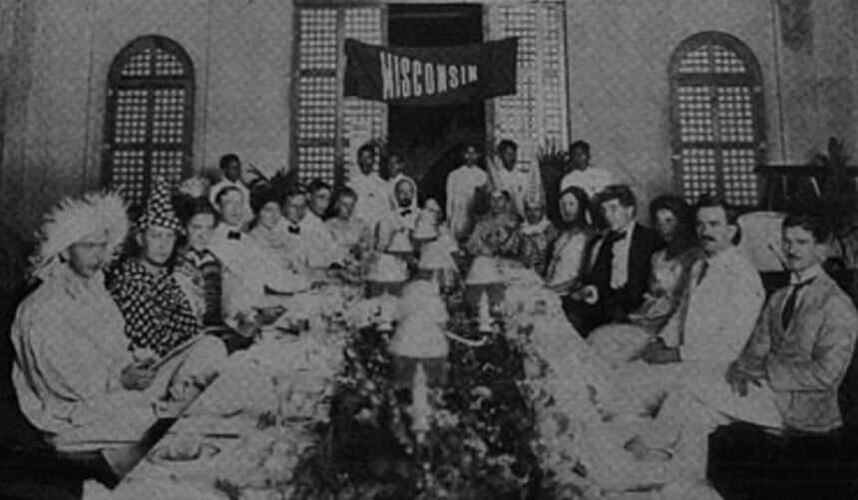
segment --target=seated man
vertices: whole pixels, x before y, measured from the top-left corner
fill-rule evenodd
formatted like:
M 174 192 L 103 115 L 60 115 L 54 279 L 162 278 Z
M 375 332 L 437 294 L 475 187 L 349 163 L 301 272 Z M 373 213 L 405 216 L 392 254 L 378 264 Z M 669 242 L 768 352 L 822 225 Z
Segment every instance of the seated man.
M 308 201 L 308 212 L 306 216 L 310 219 L 317 219 L 312 222 L 325 222 L 330 216 L 332 193 L 331 185 L 320 179 L 315 179 L 307 185 Z
M 777 291 L 769 300 L 758 321 L 750 339 L 734 362 L 705 369 L 713 375 L 690 377 L 682 390 L 669 397 L 650 432 L 631 441 L 628 448 L 639 457 L 670 460 L 671 456 L 691 446 L 689 440 L 703 447 L 703 453 L 693 454 L 700 463 L 696 470 L 705 471 L 706 436 L 718 426 L 734 421 L 743 421 L 771 429 L 793 430 L 802 433 L 826 433 L 840 427 L 842 422 L 838 401 L 838 389 L 853 355 L 857 334 L 858 314 L 850 299 L 821 267 L 825 255 L 829 232 L 818 219 L 806 216 L 790 216 L 783 222 L 783 248 L 791 274 L 791 285 Z
M 495 189 L 490 192 L 490 210 L 476 224 L 466 244 L 467 251 L 473 256 L 487 256 L 514 259 L 518 257 L 521 244 L 521 236 L 519 232 L 520 221 L 513 205 L 512 198 L 508 192 Z
M 582 274 L 583 287 L 566 298 L 564 307 L 572 323 L 585 336 L 593 329 L 604 324 L 621 320 L 641 305 L 647 288 L 651 267 L 651 255 L 660 248 L 662 243 L 655 231 L 636 223 L 636 198 L 627 185 L 611 185 L 596 196 L 594 203 L 603 213 L 610 230 L 602 237 L 594 239 L 588 253 L 591 257 L 590 267 Z
M 419 210 L 417 202 L 417 185 L 411 178 L 403 176 L 397 183 L 394 190 L 395 205 L 378 223 L 375 229 L 376 242 L 375 246 L 376 250 L 383 251 L 388 248 L 394 235 L 400 231 L 411 231 L 415 228 Z
M 640 341 L 642 361 L 620 366 L 617 376 L 643 406 L 650 406 L 664 395 L 674 384 L 682 382 L 703 364 L 727 364 L 736 357 L 749 337 L 764 301 L 764 292 L 759 274 L 747 258 L 736 246 L 740 236 L 734 211 L 720 198 L 704 196 L 698 203 L 696 209 L 697 231 L 705 257 L 693 265 L 678 308 L 654 340 L 646 331 L 631 327 L 613 332 L 618 335 L 635 335 L 637 339 L 625 339 L 624 342 Z
M 163 356 L 198 334 L 200 327 L 190 301 L 171 272 L 168 265 L 176 249 L 176 242 L 182 228 L 171 203 L 167 186 L 162 182 L 157 182 L 134 235 L 136 250 L 132 255 L 124 259 L 107 274 L 107 287 L 125 317 L 126 335 L 130 341 L 132 350 L 147 349 L 152 351 L 158 356 Z
M 87 450 L 96 452 L 95 468 L 106 467 L 119 477 L 126 473 L 144 453 L 135 443 L 155 421 L 152 403 L 165 393 L 165 386 L 150 367 L 150 360 L 135 361 L 124 333 L 126 326 L 121 312 L 104 286 L 103 268 L 109 257 L 122 243 L 129 229 L 123 201 L 116 195 L 89 194 L 81 199 L 67 199 L 51 213 L 42 229 L 34 274 L 43 282 L 19 307 L 10 335 L 16 355 L 13 367 L 13 382 L 23 413 L 53 447 L 60 451 Z M 104 442 L 123 442 L 128 444 L 105 445 Z
M 304 278 L 281 265 L 281 261 L 261 247 L 256 240 L 241 230 L 244 207 L 243 193 L 233 187 L 227 186 L 214 196 L 221 219 L 213 232 L 208 248 L 220 261 L 224 267 L 223 292 L 223 313 L 227 324 L 234 327 L 242 317 L 250 314 L 254 308 L 266 303 L 264 299 L 266 288 L 278 291 L 289 291 L 303 288 L 306 283 Z
M 322 220 L 308 209 L 308 197 L 306 191 L 300 188 L 294 188 L 285 195 L 284 212 L 288 245 L 301 255 L 307 267 L 319 269 L 328 268 L 335 260 L 334 250 L 335 244 L 329 229 Z
M 372 244 L 371 230 L 365 222 L 354 215 L 354 208 L 357 201 L 357 194 L 351 189 L 345 186 L 336 196 L 334 216 L 326 221 L 326 225 L 331 234 L 334 241 L 338 248 L 338 254 L 342 256 L 348 255 L 357 260 L 362 260 L 371 248 Z

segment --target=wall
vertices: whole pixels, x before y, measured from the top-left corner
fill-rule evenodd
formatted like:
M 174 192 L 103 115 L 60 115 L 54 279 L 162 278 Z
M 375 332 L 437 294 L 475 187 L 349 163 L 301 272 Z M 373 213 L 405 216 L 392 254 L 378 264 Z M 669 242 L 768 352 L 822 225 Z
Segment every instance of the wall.
M 0 175 L 0 213 L 14 225 L 29 231 L 37 225 L 41 213 L 64 195 L 99 187 L 107 74 L 113 57 L 129 42 L 142 35 L 157 34 L 174 39 L 187 50 L 194 64 L 196 83 L 193 166 L 197 170 L 216 167 L 218 157 L 227 152 L 236 152 L 255 164 L 286 164 L 289 148 L 289 99 L 292 45 L 292 4 L 278 0 L 36 0 L 18 1 L 4 0 L 4 4 L 27 5 L 14 24 L 21 40 L 13 53 L 21 60 L 12 68 L 20 81 L 13 95 L 22 109 L 7 110 L 4 154 Z M 24 30 L 27 12 L 32 16 L 31 30 Z
M 766 112 L 768 161 L 772 163 L 804 163 L 815 149 L 824 148 L 829 135 L 850 138 L 852 147 L 858 147 L 855 137 L 856 120 L 851 108 L 856 96 L 855 60 L 855 7 L 850 0 L 816 0 L 812 3 L 814 27 L 812 47 L 798 52 L 784 47 L 779 37 L 780 10 L 774 5 L 779 1 L 713 0 L 694 2 L 686 0 L 567 0 L 567 19 L 571 137 L 589 140 L 594 148 L 594 164 L 617 171 L 636 186 L 644 204 L 653 196 L 675 189 L 670 146 L 668 65 L 671 54 L 685 38 L 702 31 L 722 31 L 738 37 L 755 53 L 762 71 Z
M 194 168 L 213 167 L 221 154 L 233 150 L 257 165 L 274 167 L 287 163 L 289 138 L 293 8 L 290 0 L 0 0 L 0 198 L 0 217 L 28 231 L 34 228 L 42 212 L 63 195 L 99 186 L 106 75 L 113 56 L 138 35 L 159 34 L 178 40 L 192 57 L 196 72 Z M 594 164 L 618 171 L 635 184 L 645 204 L 651 197 L 672 188 L 667 67 L 671 53 L 685 37 L 704 30 L 723 31 L 737 36 L 755 52 L 763 72 L 769 161 L 801 163 L 831 135 L 843 136 L 852 148 L 858 147 L 858 124 L 853 109 L 858 93 L 856 32 L 858 8 L 853 0 L 813 0 L 813 44 L 801 52 L 783 47 L 779 36 L 777 0 L 567 0 L 567 40 L 571 137 L 588 139 L 594 146 Z

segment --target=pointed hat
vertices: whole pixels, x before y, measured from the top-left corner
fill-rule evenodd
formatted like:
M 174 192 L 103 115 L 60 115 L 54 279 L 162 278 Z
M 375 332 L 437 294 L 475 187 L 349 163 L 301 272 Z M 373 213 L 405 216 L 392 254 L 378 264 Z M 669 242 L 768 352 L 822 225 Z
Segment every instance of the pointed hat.
M 169 185 L 163 178 L 159 177 L 154 180 L 152 190 L 147 201 L 144 213 L 139 220 L 138 229 L 143 230 L 153 226 L 161 227 L 178 231 L 182 231 L 182 226 L 175 212 L 171 198 Z

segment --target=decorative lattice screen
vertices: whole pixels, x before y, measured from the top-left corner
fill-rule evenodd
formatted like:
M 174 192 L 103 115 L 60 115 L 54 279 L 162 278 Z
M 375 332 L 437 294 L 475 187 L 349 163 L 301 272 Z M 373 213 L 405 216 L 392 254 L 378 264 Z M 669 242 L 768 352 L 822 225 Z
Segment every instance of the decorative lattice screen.
M 762 92 L 760 73 L 754 56 L 740 41 L 726 35 L 715 33 L 703 33 L 683 42 L 674 56 L 671 69 L 674 156 L 679 183 L 684 196 L 691 201 L 708 192 L 723 194 L 733 205 L 749 207 L 758 203 L 758 181 L 754 169 L 762 161 L 765 150 Z
M 303 181 L 320 178 L 333 183 L 346 181 L 350 170 L 355 163 L 355 154 L 358 147 L 369 139 L 385 135 L 387 127 L 385 104 L 343 97 L 342 76 L 344 65 L 343 43 L 347 36 L 369 43 L 381 44 L 385 42 L 384 27 L 386 22 L 384 8 L 379 6 L 353 7 L 313 7 L 308 4 L 298 8 L 297 65 L 297 79 L 294 92 L 297 105 L 297 116 L 294 131 L 295 164 Z
M 138 39 L 129 44 L 116 56 L 110 70 L 105 134 L 104 176 L 107 185 L 121 190 L 130 204 L 139 206 L 147 196 L 153 179 L 159 176 L 176 183 L 189 170 L 192 144 L 193 98 L 193 67 L 185 51 L 173 41 L 160 37 L 151 36 Z
M 495 144 L 502 139 L 512 139 L 520 145 L 519 157 L 522 164 L 534 164 L 538 147 L 548 141 L 565 148 L 568 141 L 568 119 L 565 42 L 565 2 L 513 2 L 487 6 L 489 40 L 513 36 L 519 37 L 517 68 L 517 94 L 493 99 L 488 102 L 491 126 L 488 131 L 488 140 Z

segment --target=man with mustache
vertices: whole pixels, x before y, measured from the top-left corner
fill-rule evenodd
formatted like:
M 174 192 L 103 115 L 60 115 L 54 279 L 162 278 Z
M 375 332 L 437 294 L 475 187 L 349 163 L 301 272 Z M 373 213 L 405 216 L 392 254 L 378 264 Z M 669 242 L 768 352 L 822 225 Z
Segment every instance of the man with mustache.
M 829 236 L 827 228 L 817 218 L 801 215 L 787 217 L 782 224 L 783 246 L 791 276 L 790 284 L 774 293 L 760 316 L 750 339 L 732 363 L 703 368 L 710 376 L 689 376 L 681 389 L 667 399 L 649 435 L 633 439 L 632 451 L 642 458 L 667 460 L 684 449 L 693 449 L 687 441 L 698 441 L 698 471 L 705 468 L 707 436 L 719 426 L 735 421 L 743 421 L 765 428 L 810 435 L 827 433 L 843 426 L 838 400 L 838 390 L 852 357 L 857 336 L 858 314 L 851 300 L 822 268 Z
M 641 351 L 641 361 L 631 363 L 618 369 L 617 376 L 636 398 L 635 408 L 651 408 L 673 385 L 683 382 L 686 372 L 698 370 L 696 365 L 714 363 L 725 366 L 736 358 L 749 337 L 764 302 L 764 292 L 759 274 L 749 260 L 736 246 L 740 237 L 736 213 L 719 197 L 704 196 L 698 202 L 696 208 L 697 233 L 705 256 L 692 266 L 689 279 L 677 310 L 655 338 Z

